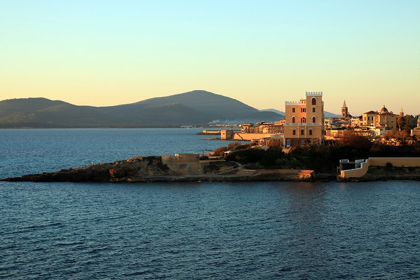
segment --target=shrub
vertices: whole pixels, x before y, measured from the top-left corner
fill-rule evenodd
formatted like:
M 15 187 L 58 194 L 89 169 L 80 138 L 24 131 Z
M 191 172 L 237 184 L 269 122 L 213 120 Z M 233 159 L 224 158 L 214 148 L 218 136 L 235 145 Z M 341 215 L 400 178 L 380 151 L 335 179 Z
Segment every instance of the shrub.
M 230 142 L 228 145 L 228 150 L 231 150 L 240 145 L 240 143 L 238 142 Z
M 265 156 L 258 161 L 259 164 L 265 167 L 272 167 L 276 165 L 276 162 L 278 159 L 279 158 L 274 155 L 269 155 Z
M 227 149 L 226 147 L 220 147 L 216 149 L 215 149 L 213 153 L 214 155 L 223 156 L 224 154 L 225 151 L 226 153 Z
M 236 151 L 243 150 L 251 148 L 251 145 L 249 144 L 241 144 L 243 145 L 238 145 L 233 148 L 232 151 Z
M 394 165 L 390 162 L 387 162 L 386 165 L 387 168 L 392 168 L 393 166 Z
M 238 150 L 231 153 L 226 157 L 227 160 L 236 161 L 242 163 L 246 163 L 257 162 L 262 158 L 268 154 L 268 153 L 261 149 L 246 149 L 244 150 Z

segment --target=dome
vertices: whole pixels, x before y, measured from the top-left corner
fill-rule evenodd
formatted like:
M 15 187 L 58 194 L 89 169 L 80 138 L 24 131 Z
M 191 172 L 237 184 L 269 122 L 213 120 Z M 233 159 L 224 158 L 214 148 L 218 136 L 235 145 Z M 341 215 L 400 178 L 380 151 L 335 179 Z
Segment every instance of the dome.
M 384 106 L 386 105 L 384 105 L 380 112 L 381 114 L 386 113 L 388 113 L 388 109 Z

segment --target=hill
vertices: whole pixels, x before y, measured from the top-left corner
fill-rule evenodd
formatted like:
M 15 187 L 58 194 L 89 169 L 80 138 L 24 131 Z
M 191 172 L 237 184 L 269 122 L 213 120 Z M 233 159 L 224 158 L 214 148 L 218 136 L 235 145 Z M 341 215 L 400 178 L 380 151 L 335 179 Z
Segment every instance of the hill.
M 205 125 L 216 120 L 239 123 L 244 122 L 272 121 L 279 120 L 282 116 L 272 112 L 262 112 L 237 100 L 202 90 L 188 92 L 164 97 L 154 98 L 130 104 L 106 107 L 78 106 L 62 101 L 55 101 L 44 98 L 13 99 L 0 101 L 0 128 L 43 128 L 92 127 L 176 127 L 182 125 Z
M 338 118 L 342 116 L 340 115 L 339 115 L 326 111 L 324 111 L 324 114 L 325 118 Z M 282 111 L 274 109 L 265 109 L 260 111 L 269 112 L 274 112 L 281 115 L 285 115 L 286 114 Z

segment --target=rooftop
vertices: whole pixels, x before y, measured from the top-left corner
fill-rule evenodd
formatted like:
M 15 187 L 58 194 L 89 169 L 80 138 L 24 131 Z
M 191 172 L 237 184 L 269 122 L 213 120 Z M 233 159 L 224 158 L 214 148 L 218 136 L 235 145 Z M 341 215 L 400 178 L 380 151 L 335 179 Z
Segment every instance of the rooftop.
M 364 113 L 362 114 L 380 114 L 376 111 L 369 111 Z

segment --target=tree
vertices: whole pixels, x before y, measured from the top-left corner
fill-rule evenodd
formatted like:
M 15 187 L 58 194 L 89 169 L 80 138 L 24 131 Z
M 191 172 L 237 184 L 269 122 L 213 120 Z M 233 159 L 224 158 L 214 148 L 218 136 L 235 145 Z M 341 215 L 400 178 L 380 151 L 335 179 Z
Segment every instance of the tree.
M 400 116 L 399 116 L 397 120 L 397 123 L 399 131 L 401 131 L 405 124 L 405 118 Z
M 389 140 L 395 137 L 395 132 L 393 131 L 388 131 L 384 134 L 384 138 L 387 140 Z
M 396 132 L 396 138 L 402 142 L 404 145 L 406 138 L 407 138 L 409 134 L 404 130 Z
M 405 117 L 404 115 L 404 123 L 401 129 L 401 131 L 406 131 L 407 134 L 410 134 L 411 129 L 415 127 L 415 118 L 412 118 L 414 117 L 410 115 L 406 115 Z

